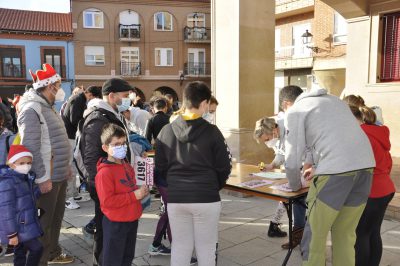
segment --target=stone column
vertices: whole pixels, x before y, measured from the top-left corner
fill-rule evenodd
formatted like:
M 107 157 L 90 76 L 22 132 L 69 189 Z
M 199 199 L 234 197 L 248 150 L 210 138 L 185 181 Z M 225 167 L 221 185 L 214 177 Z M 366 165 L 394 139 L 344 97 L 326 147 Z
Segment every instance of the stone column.
M 260 145 L 255 142 L 252 135 L 256 120 L 264 116 L 272 116 L 274 112 L 274 46 L 275 24 L 275 1 L 255 0 L 212 0 L 212 61 L 213 65 L 212 74 L 212 88 L 216 97 L 220 103 L 216 115 L 217 125 L 225 135 L 234 157 L 238 162 L 249 163 L 268 162 L 272 157 L 272 151 L 266 148 L 264 144 Z

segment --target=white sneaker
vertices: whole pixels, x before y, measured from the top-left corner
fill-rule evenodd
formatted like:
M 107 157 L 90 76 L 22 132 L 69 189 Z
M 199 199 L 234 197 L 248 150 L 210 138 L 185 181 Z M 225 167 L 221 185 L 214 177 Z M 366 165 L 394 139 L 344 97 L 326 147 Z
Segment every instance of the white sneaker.
M 87 193 L 80 193 L 72 199 L 76 202 L 86 202 L 90 200 L 91 200 L 90 195 L 90 194 L 86 192 Z
M 65 207 L 72 210 L 77 209 L 81 208 L 80 207 L 75 201 L 73 197 L 70 197 L 65 203 Z

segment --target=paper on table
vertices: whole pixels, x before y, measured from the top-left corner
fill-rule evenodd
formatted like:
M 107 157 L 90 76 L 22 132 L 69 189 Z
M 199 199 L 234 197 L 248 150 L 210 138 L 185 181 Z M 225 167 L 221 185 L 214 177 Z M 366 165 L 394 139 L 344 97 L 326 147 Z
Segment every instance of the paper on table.
M 286 192 L 292 192 L 294 191 L 290 188 L 288 183 L 283 183 L 285 184 L 275 185 L 270 187 L 270 188 L 275 189 Z
M 264 180 L 252 180 L 238 184 L 241 186 L 250 187 L 248 188 L 253 188 L 269 185 L 273 183 L 272 181 Z
M 259 172 L 258 173 L 254 173 L 250 174 L 252 175 L 265 178 L 274 179 L 282 179 L 286 178 L 286 174 L 285 173 L 273 172 Z

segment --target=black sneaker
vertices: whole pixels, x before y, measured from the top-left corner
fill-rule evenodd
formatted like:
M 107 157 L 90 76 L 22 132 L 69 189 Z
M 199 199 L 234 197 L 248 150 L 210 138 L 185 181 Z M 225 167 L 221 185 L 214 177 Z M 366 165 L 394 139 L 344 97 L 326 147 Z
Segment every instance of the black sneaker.
M 84 229 L 86 233 L 90 234 L 94 234 L 95 232 L 96 226 L 96 224 L 93 218 L 83 229 Z
M 288 234 L 280 229 L 280 224 L 277 223 L 273 223 L 271 220 L 270 225 L 268 231 L 268 236 L 271 237 L 286 237 L 287 235 Z
M 155 248 L 152 244 L 149 246 L 148 253 L 153 256 L 158 255 L 170 255 L 171 253 L 171 249 L 168 248 L 161 244 L 160 246 L 156 247 Z
M 191 266 L 194 265 L 196 265 L 198 261 L 197 262 L 197 258 L 193 257 L 192 256 L 190 263 Z
M 9 257 L 9 256 L 13 256 L 14 254 L 14 246 L 8 245 L 4 256 Z

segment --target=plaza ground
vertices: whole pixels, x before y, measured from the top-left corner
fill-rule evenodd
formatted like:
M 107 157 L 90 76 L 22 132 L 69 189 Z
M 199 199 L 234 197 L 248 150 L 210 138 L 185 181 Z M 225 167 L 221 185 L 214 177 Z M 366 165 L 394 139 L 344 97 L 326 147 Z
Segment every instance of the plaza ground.
M 279 247 L 285 242 L 286 238 L 269 238 L 266 233 L 271 217 L 274 212 L 277 202 L 254 197 L 244 198 L 232 196 L 224 191 L 222 195 L 223 206 L 219 226 L 219 247 L 218 266 L 236 266 L 240 265 L 259 266 L 271 266 L 280 265 L 287 252 Z M 60 238 L 60 243 L 65 251 L 77 258 L 71 266 L 81 266 L 92 265 L 91 247 L 85 239 L 80 228 L 93 217 L 94 209 L 92 202 L 80 203 L 81 208 L 77 210 L 66 210 Z M 147 252 L 148 247 L 152 242 L 157 223 L 160 203 L 159 199 L 153 199 L 151 208 L 143 214 L 139 225 L 136 249 L 136 258 L 133 265 L 138 265 L 169 266 L 169 256 L 149 256 Z M 381 265 L 386 266 L 400 266 L 400 223 L 386 218 L 382 227 L 382 234 L 384 249 Z M 301 265 L 300 249 L 296 247 L 287 265 L 294 266 Z M 1 266 L 11 265 L 11 258 L 1 258 L 0 262 Z M 328 240 L 327 257 L 330 262 L 330 244 Z M 283 229 L 287 231 L 287 219 L 284 219 Z

